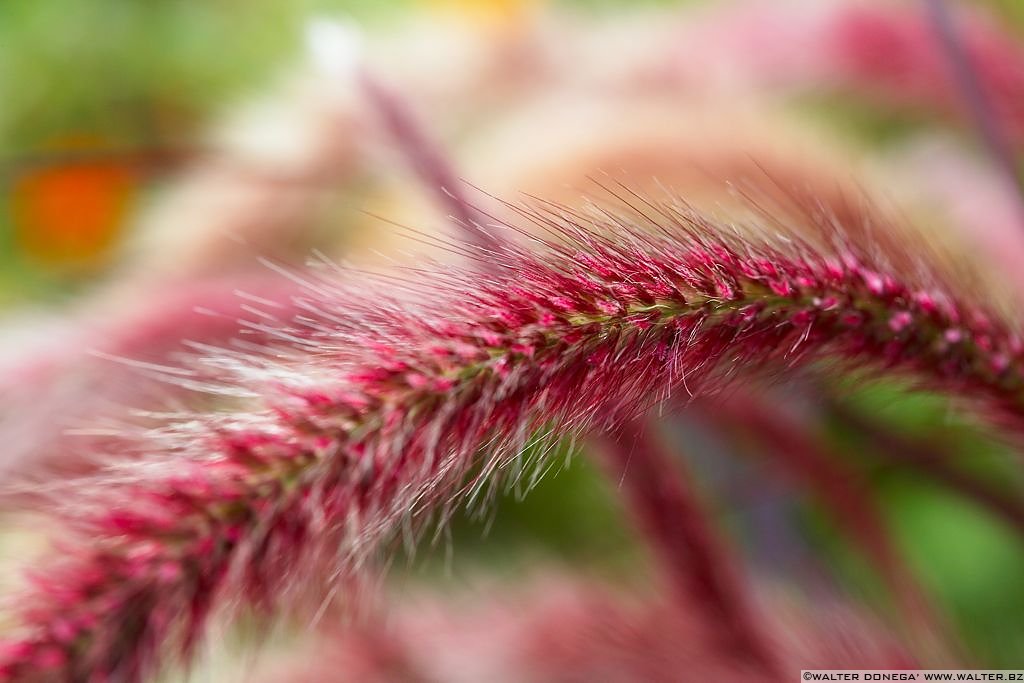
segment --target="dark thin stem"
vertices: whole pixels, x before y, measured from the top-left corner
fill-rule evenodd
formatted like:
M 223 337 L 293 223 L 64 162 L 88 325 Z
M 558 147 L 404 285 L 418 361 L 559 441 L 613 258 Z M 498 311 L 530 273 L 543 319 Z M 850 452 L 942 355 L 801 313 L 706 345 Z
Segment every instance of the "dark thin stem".
M 651 435 L 649 426 L 640 421 L 634 421 L 617 428 L 600 444 L 610 477 L 618 478 L 622 494 L 634 517 L 670 578 L 677 595 L 686 610 L 699 610 L 712 640 L 726 652 L 740 659 L 745 659 L 774 675 L 779 671 L 769 640 L 757 621 L 755 608 L 747 594 L 737 564 L 723 545 L 693 492 L 686 484 L 679 460 L 668 455 Z
M 976 127 L 994 161 L 1017 193 L 1020 208 L 1024 213 L 1024 188 L 1008 138 L 982 87 L 970 56 L 959 39 L 953 18 L 944 0 L 926 0 L 931 22 L 945 54 L 954 79 L 969 108 Z
M 822 441 L 813 437 L 806 425 L 764 400 L 737 392 L 728 400 L 718 401 L 705 412 L 710 421 L 719 423 L 723 430 L 743 426 L 754 435 L 773 463 L 809 490 L 840 527 L 846 530 L 885 583 L 892 597 L 900 607 L 917 636 L 936 653 L 944 650 L 942 634 L 947 630 L 931 600 L 916 579 L 892 538 L 885 520 L 862 479 L 842 463 L 840 458 Z
M 460 181 L 451 163 L 439 145 L 434 142 L 415 118 L 410 108 L 398 95 L 370 73 L 362 72 L 360 80 L 363 91 L 379 116 L 383 126 L 411 168 L 434 194 L 436 200 L 467 240 L 487 253 L 496 250 L 500 245 L 500 241 L 484 229 L 481 215 L 466 198 Z
M 839 401 L 828 399 L 826 403 L 827 411 L 845 426 L 867 440 L 885 457 L 913 467 L 933 480 L 963 495 L 1005 522 L 1024 538 L 1024 503 L 1019 495 L 999 489 L 951 464 L 952 457 L 937 444 L 925 443 L 899 434 L 845 406 Z

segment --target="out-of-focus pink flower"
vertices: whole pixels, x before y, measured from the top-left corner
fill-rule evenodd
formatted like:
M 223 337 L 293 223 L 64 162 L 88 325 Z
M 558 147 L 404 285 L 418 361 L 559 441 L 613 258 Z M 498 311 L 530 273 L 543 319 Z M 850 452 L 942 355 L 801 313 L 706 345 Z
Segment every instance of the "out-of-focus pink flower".
M 0 435 L 5 445 L 0 467 L 5 480 L 4 495 L 44 490 L 51 475 L 90 472 L 100 463 L 87 455 L 103 453 L 103 444 L 136 421 L 127 410 L 167 410 L 190 402 L 161 376 L 200 381 L 213 377 L 213 370 L 187 366 L 196 352 L 191 343 L 229 347 L 234 339 L 241 343 L 266 343 L 261 326 L 278 327 L 296 314 L 292 297 L 299 293 L 296 284 L 269 273 L 259 276 L 185 282 L 154 290 L 143 297 L 121 295 L 96 301 L 54 333 L 34 322 L 21 348 L 11 348 L 6 355 L 8 365 L 0 391 Z M 56 339 L 36 340 L 35 333 Z
M 943 111 L 962 120 L 967 119 L 968 105 L 954 78 L 951 65 L 922 5 L 896 8 L 879 5 L 859 4 L 842 7 L 831 21 L 825 36 L 833 51 L 836 81 L 862 95 L 874 95 L 894 103 L 925 111 Z M 957 14 L 959 37 L 984 95 L 991 104 L 997 119 L 1018 145 L 1024 144 L 1024 50 L 1019 43 L 979 12 L 969 10 L 965 3 Z
M 606 681 L 610 683 L 671 682 L 682 680 L 750 681 L 765 680 L 763 672 L 724 651 L 703 645 L 699 622 L 670 603 L 592 583 L 549 577 L 526 586 L 483 583 L 454 596 L 415 595 L 392 601 L 390 609 L 366 625 L 330 630 L 313 640 L 310 653 L 269 664 L 269 674 L 253 676 L 254 683 L 281 681 L 332 683 L 354 679 L 375 683 L 395 680 L 518 683 Z M 808 668 L 897 668 L 915 663 L 898 639 L 875 622 L 833 599 L 819 601 L 813 609 L 782 597 L 774 597 L 768 609 L 774 647 L 787 672 Z
M 922 4 L 909 3 L 903 6 L 879 2 L 766 2 L 746 0 L 685 17 L 663 69 L 667 80 L 696 93 L 722 90 L 750 98 L 812 90 L 843 93 L 923 115 L 941 114 L 969 126 L 968 105 L 954 78 L 948 58 Z M 997 117 L 1018 147 L 1024 143 L 1024 51 L 1013 37 L 1000 28 L 978 8 L 964 4 L 957 7 L 958 33 L 984 94 L 989 98 Z

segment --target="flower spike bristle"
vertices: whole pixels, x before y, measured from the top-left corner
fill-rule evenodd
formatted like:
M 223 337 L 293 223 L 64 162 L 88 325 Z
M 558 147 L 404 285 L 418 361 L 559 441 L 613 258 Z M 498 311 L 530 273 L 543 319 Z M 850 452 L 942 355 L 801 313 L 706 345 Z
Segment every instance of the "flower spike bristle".
M 497 478 L 536 434 L 573 435 L 614 428 L 655 405 L 713 392 L 741 371 L 785 374 L 792 367 L 827 358 L 840 369 L 898 371 L 928 386 L 972 398 L 1003 426 L 1024 428 L 1024 352 L 1012 324 L 966 300 L 923 267 L 911 272 L 892 267 L 885 254 L 843 234 L 841 226 L 815 240 L 736 229 L 676 204 L 651 202 L 636 210 L 608 209 L 587 216 L 549 205 L 520 210 L 535 228 L 522 247 L 510 243 L 487 252 L 498 261 L 490 272 L 425 265 L 404 283 L 364 276 L 353 286 L 327 271 L 302 275 L 307 290 L 295 301 L 301 314 L 268 337 L 264 351 L 207 353 L 196 361 L 218 371 L 201 387 L 221 396 L 220 408 L 167 417 L 165 425 L 124 439 L 125 463 L 61 491 L 71 530 L 57 555 L 19 599 L 22 634 L 0 654 L 0 680 L 139 680 L 168 661 L 192 655 L 213 612 L 237 603 L 270 615 L 288 609 L 314 576 L 344 577 L 365 563 L 388 537 L 417 515 L 459 502 L 471 471 L 476 481 Z

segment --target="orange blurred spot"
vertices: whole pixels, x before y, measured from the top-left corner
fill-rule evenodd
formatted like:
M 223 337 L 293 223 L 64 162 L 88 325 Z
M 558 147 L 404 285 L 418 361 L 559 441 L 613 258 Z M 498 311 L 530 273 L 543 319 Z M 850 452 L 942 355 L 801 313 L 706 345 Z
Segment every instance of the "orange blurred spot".
M 498 29 L 516 29 L 531 17 L 542 0 L 426 0 L 427 4 L 432 7 L 482 24 L 487 27 Z
M 13 210 L 18 243 L 25 253 L 46 264 L 64 266 L 89 265 L 102 259 L 116 239 L 137 185 L 137 174 L 131 166 L 115 161 L 75 161 L 26 172 L 16 182 L 13 188 Z

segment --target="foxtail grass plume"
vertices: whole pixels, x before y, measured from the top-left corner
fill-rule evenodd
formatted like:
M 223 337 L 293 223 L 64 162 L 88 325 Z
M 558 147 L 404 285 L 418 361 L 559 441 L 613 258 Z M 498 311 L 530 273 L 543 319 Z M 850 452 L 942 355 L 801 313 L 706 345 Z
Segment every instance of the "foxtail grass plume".
M 436 512 L 485 494 L 498 479 L 522 470 L 520 455 L 529 441 L 611 430 L 655 406 L 718 390 L 739 371 L 785 373 L 788 368 L 827 358 L 840 370 L 895 372 L 972 401 L 987 417 L 1012 430 L 1024 427 L 1022 345 L 1015 328 L 921 263 L 916 269 L 895 268 L 903 260 L 880 242 L 870 245 L 835 223 L 827 235 L 775 234 L 764 228 L 732 228 L 674 203 L 645 202 L 632 208 L 607 206 L 584 216 L 552 205 L 519 210 L 535 231 L 484 254 L 469 244 L 451 248 L 492 261 L 490 273 L 426 263 L 402 276 L 362 276 L 354 283 L 328 266 L 295 276 L 304 286 L 294 321 L 269 334 L 264 348 L 249 352 L 206 350 L 195 364 L 218 370 L 211 381 L 183 382 L 215 398 L 216 409 L 166 416 L 162 426 L 124 437 L 117 447 L 125 463 L 59 491 L 68 533 L 13 606 L 23 630 L 0 654 L 0 680 L 140 680 L 176 659 L 188 661 L 215 611 L 246 608 L 265 618 L 297 608 L 312 589 L 320 600 L 330 593 L 325 577 L 336 583 L 370 563 L 383 542 Z

